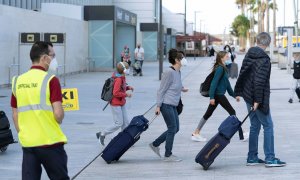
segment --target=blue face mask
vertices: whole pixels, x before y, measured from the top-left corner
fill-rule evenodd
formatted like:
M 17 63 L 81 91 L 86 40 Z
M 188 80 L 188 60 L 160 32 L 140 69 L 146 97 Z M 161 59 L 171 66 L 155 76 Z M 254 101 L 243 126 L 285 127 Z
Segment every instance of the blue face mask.
M 225 63 L 225 65 L 227 65 L 231 63 L 230 60 L 226 60 Z
M 296 60 L 295 63 L 299 63 L 300 61 L 300 60 Z

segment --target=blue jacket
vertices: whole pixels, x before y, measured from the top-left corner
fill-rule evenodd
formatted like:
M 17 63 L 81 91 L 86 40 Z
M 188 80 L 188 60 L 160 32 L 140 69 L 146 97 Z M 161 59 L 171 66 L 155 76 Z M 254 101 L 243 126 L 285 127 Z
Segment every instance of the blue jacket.
M 233 90 L 228 79 L 228 74 L 227 69 L 221 66 L 218 66 L 215 71 L 214 77 L 212 81 L 210 86 L 209 93 L 210 99 L 215 99 L 215 95 L 223 95 L 226 93 L 226 89 L 230 96 L 235 97 Z

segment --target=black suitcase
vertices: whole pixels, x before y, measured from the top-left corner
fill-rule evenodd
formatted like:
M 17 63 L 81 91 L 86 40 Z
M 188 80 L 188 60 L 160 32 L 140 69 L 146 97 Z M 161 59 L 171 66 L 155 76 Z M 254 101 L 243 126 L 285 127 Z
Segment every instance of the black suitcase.
M 9 121 L 4 111 L 0 111 L 0 151 L 2 152 L 6 151 L 7 148 L 9 144 L 16 143 L 16 141 L 14 141 L 12 133 L 10 129 L 10 126 Z
M 148 125 L 153 121 L 155 117 L 153 118 L 151 122 L 150 122 L 142 115 L 138 116 L 135 116 L 130 123 L 125 129 L 112 139 L 102 152 L 101 157 L 109 164 L 114 161 L 118 161 L 123 154 L 134 144 L 140 139 L 140 137 L 141 133 L 148 129 Z
M 245 121 L 248 117 L 249 115 L 252 111 L 251 110 L 242 122 L 238 120 L 236 116 L 230 116 L 224 120 L 218 129 L 219 132 L 208 141 L 207 143 L 197 155 L 195 159 L 195 162 L 201 164 L 204 170 L 208 170 L 208 169 L 215 159 L 230 142 L 230 140 L 240 127 Z
M 299 100 L 300 98 L 300 87 L 297 87 L 295 90 L 296 93 L 298 97 Z
M 9 145 L 10 144 L 14 143 L 14 141 L 12 133 L 10 129 L 5 129 L 7 130 L 0 130 L 0 151 L 2 151 L 2 147 L 3 148 Z M 5 149 L 6 151 L 6 148 Z

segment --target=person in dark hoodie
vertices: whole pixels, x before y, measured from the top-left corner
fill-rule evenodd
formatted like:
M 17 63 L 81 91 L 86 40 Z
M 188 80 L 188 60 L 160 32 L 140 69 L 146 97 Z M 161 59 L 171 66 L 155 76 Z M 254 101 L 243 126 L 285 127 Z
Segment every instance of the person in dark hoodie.
M 246 103 L 248 111 L 250 112 L 253 106 L 253 111 L 250 115 L 250 125 L 249 148 L 247 161 L 246 165 L 250 166 L 264 163 L 266 167 L 278 167 L 285 166 L 286 163 L 275 157 L 274 146 L 274 138 L 273 123 L 270 111 L 270 82 L 271 66 L 270 57 L 265 53 L 265 49 L 270 45 L 271 39 L 270 34 L 263 32 L 258 34 L 256 38 L 257 42 L 257 46 L 250 48 L 244 58 L 238 79 L 237 80 L 234 92 L 236 96 L 241 96 Z M 263 126 L 264 130 L 264 145 L 265 161 L 264 161 L 258 157 L 258 139 L 261 126 Z
M 110 105 L 112 110 L 113 120 L 114 123 L 112 127 L 110 127 L 105 130 L 101 132 L 96 133 L 96 136 L 101 144 L 104 145 L 104 140 L 106 135 L 110 134 L 116 131 L 120 128 L 123 130 L 124 129 L 129 125 L 129 122 L 127 114 L 126 105 L 125 107 L 126 101 L 126 97 L 130 97 L 133 95 L 130 93 L 126 91 L 129 90 L 134 91 L 133 87 L 129 86 L 127 86 L 125 75 L 126 75 L 128 70 L 129 70 L 129 65 L 125 62 L 119 62 L 116 67 L 117 71 L 113 73 L 112 77 L 116 80 L 114 80 L 113 97 L 110 103 Z

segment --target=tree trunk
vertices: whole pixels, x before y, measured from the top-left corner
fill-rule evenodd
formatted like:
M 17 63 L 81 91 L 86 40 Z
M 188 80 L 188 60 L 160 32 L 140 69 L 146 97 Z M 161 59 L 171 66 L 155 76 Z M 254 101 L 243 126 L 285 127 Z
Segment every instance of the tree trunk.
M 266 0 L 266 11 L 267 15 L 266 19 L 267 17 L 266 21 L 267 25 L 266 23 L 266 30 L 269 34 L 269 4 L 268 0 Z
M 273 0 L 273 28 L 274 42 L 274 47 L 276 47 L 276 11 L 277 7 L 276 0 Z
M 258 33 L 262 32 L 261 31 L 261 12 L 260 5 L 259 3 L 257 8 L 258 10 L 257 9 L 258 17 L 258 24 L 257 22 L 258 26 Z

